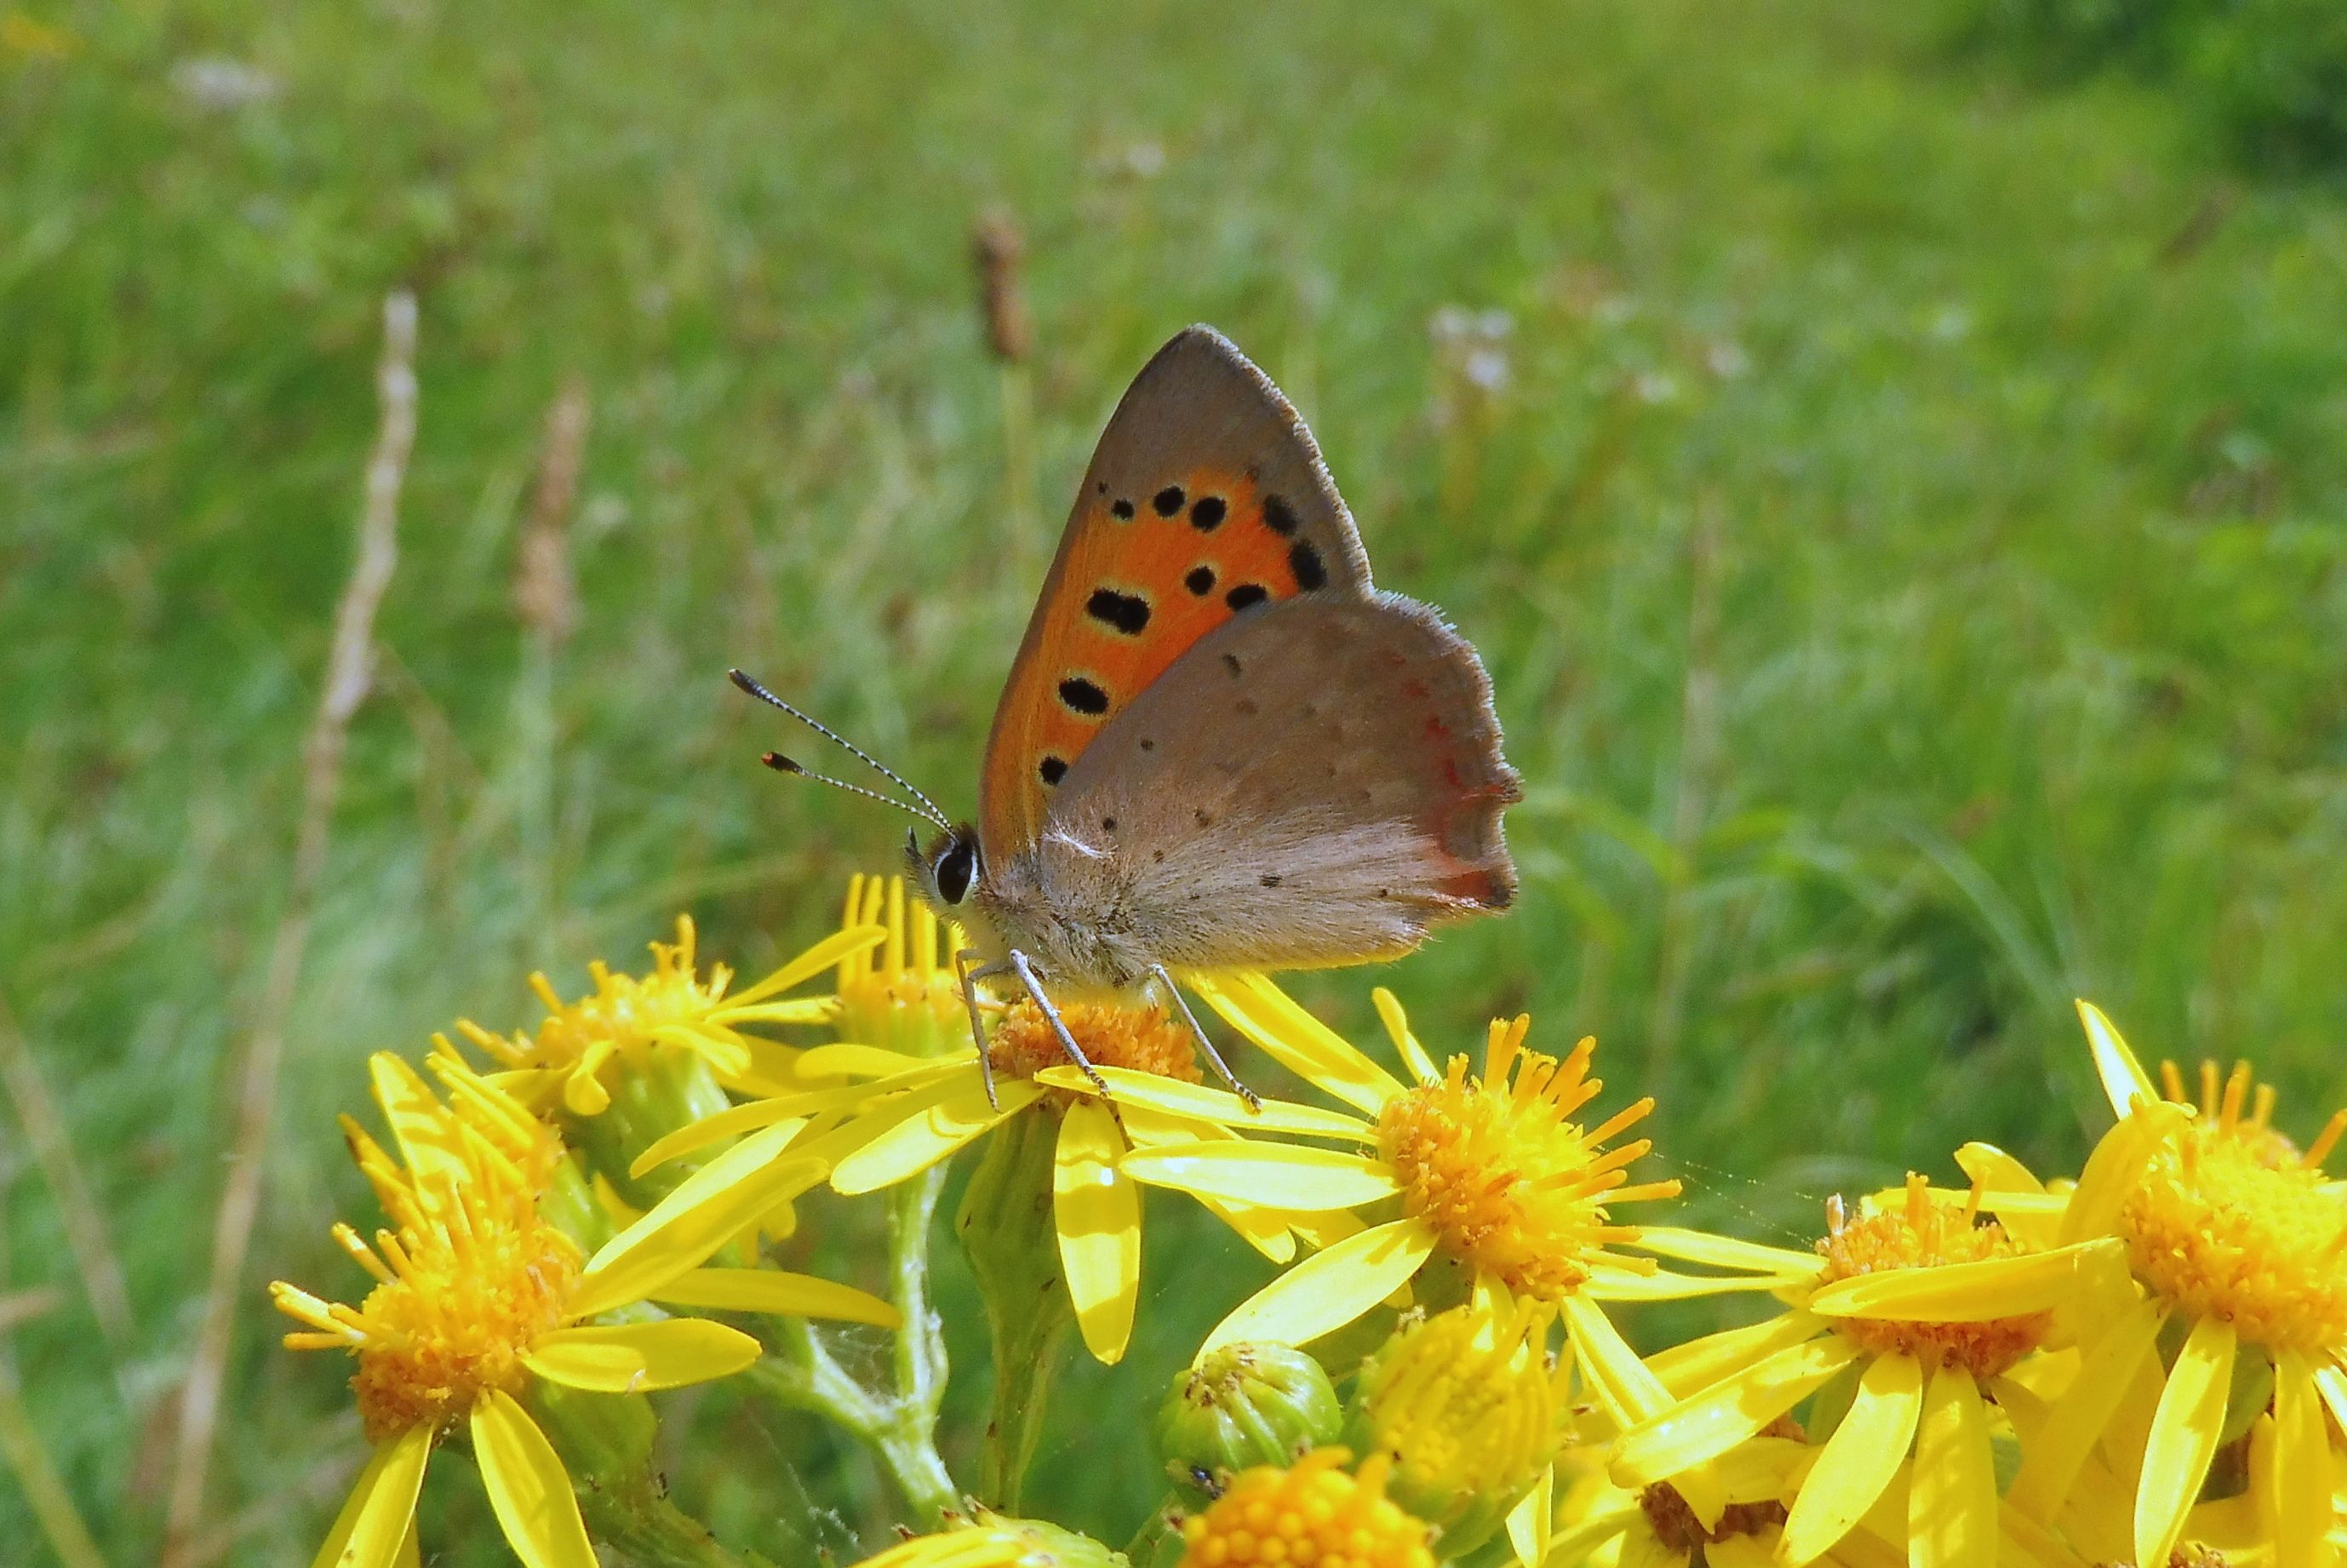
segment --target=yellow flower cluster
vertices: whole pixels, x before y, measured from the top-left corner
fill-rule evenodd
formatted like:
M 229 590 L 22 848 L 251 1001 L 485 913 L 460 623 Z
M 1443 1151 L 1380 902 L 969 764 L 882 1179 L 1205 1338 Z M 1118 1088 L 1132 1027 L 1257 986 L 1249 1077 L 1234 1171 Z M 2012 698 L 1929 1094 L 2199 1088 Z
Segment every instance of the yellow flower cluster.
M 545 1020 L 503 1034 L 462 1024 L 488 1071 L 442 1040 L 426 1061 L 442 1091 L 389 1055 L 371 1069 L 390 1144 L 353 1127 L 350 1143 L 389 1220 L 372 1240 L 334 1233 L 374 1286 L 356 1307 L 277 1285 L 296 1348 L 344 1349 L 373 1457 L 318 1562 L 386 1565 L 413 1552 L 416 1489 L 436 1443 L 468 1442 L 497 1517 L 525 1563 L 587 1568 L 596 1512 L 631 1505 L 610 1435 L 628 1422 L 561 1389 L 616 1399 L 754 1368 L 750 1396 L 829 1418 L 869 1447 L 918 1528 L 865 1568 L 1124 1568 L 1125 1555 L 1017 1509 L 1063 1329 L 1106 1364 L 1133 1345 L 1149 1189 L 1185 1194 L 1276 1271 L 1204 1336 L 1156 1420 L 1169 1497 L 1134 1542 L 1152 1568 L 1431 1568 L 1440 1561 L 1542 1568 L 1912 1563 L 1938 1568 L 2233 1562 L 2332 1568 L 2347 1536 L 2347 1187 L 2321 1170 L 2347 1112 L 2301 1151 L 2247 1070 L 2149 1076 L 2098 1010 L 2079 1009 L 2116 1119 L 2075 1178 L 2043 1178 L 1986 1144 L 1957 1151 L 1958 1187 L 1925 1180 L 1829 1204 L 1814 1248 L 1776 1247 L 1649 1221 L 1679 1183 L 1635 1177 L 1651 1100 L 1608 1101 L 1592 1040 L 1541 1050 L 1524 1017 L 1493 1022 L 1479 1052 L 1430 1053 L 1390 993 L 1373 993 L 1391 1056 L 1380 1061 L 1251 972 L 1178 978 L 1308 1093 L 1258 1101 L 1208 1084 L 1179 998 L 1001 1007 L 965 997 L 953 960 L 962 943 L 890 879 L 856 878 L 837 932 L 737 995 L 722 966 L 702 976 L 689 921 L 641 978 L 593 968 L 589 994 L 567 1000 L 538 979 Z M 956 1479 L 935 1439 L 945 1364 L 924 1285 L 933 1211 L 949 1160 L 977 1153 L 957 1223 L 992 1332 L 997 1388 L 976 1478 Z M 888 1300 L 771 1265 L 767 1249 L 815 1194 L 886 1195 Z M 1731 1328 L 1641 1355 L 1619 1320 L 1645 1303 L 1727 1294 L 1774 1307 Z M 802 1322 L 817 1316 L 893 1330 L 892 1388 L 859 1384 Z M 1065 1060 L 1057 1025 L 1080 1043 L 1093 1071 Z M 828 969 L 828 995 L 785 997 Z M 641 1543 L 650 1514 L 611 1527 Z

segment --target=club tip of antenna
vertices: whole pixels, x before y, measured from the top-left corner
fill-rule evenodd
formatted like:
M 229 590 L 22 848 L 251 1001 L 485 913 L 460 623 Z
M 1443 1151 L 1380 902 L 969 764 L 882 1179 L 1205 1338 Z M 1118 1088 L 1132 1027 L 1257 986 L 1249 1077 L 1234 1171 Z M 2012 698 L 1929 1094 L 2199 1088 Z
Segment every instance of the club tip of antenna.
M 755 693 L 758 683 L 742 669 L 737 667 L 727 670 L 727 677 L 733 685 L 746 692 Z
M 770 751 L 762 754 L 761 760 L 764 764 L 776 772 L 792 774 L 803 774 L 806 772 L 795 760 L 778 753 Z

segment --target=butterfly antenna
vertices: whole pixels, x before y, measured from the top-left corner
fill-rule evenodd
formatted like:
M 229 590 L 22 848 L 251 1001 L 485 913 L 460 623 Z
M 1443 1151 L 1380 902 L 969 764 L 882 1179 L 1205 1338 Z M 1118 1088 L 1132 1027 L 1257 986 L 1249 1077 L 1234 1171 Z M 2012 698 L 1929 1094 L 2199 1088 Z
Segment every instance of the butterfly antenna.
M 768 752 L 762 754 L 760 761 L 774 771 L 810 781 L 886 804 L 927 821 L 936 820 L 915 806 L 881 792 L 809 770 L 792 758 L 778 753 Z
M 924 792 L 834 730 L 773 693 L 756 680 L 737 668 L 728 671 L 729 679 L 742 691 L 785 712 L 835 744 L 912 796 L 918 808 L 877 792 L 808 771 L 789 758 L 770 752 L 763 760 L 771 767 L 891 804 L 951 831 L 954 824 Z

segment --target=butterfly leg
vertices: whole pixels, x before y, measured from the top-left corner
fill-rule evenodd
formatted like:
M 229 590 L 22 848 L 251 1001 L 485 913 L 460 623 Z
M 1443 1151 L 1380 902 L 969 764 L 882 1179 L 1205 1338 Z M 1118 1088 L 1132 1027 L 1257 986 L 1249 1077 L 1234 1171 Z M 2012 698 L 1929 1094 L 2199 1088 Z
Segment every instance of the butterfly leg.
M 1236 1076 L 1222 1057 L 1170 976 L 1162 964 L 1151 964 L 1148 971 L 1177 1009 L 1216 1072 L 1246 1103 L 1251 1112 L 1261 1112 L 1261 1098 Z
M 1067 1027 L 1059 1011 L 1043 990 L 1039 976 L 1030 959 L 1022 952 L 1013 948 L 1008 954 L 1008 963 L 1021 981 L 1029 995 L 1053 1030 L 1064 1052 L 1104 1098 L 1110 1096 L 1109 1086 L 1083 1051 Z
M 990 1109 L 999 1111 L 999 1105 L 991 1068 L 990 1049 L 983 1029 L 975 983 L 985 971 L 972 968 L 972 963 L 982 956 L 973 949 L 962 949 L 955 955 L 955 966 L 981 1070 L 982 1080 Z

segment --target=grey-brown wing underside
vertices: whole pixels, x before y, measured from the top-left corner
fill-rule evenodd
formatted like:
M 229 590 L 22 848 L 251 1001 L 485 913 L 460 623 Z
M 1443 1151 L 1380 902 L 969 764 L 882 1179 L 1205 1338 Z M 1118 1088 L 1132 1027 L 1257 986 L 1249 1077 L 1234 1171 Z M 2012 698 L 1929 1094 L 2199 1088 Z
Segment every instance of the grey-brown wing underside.
M 1061 907 L 1084 908 L 1105 935 L 1174 968 L 1320 967 L 1396 956 L 1415 947 L 1434 920 L 1507 906 L 1516 885 L 1500 817 L 1522 789 L 1503 757 L 1487 677 L 1472 648 L 1429 608 L 1395 595 L 1307 596 L 1249 612 L 1212 633 L 1115 718 L 1073 768 L 1049 806 L 1039 868 Z

